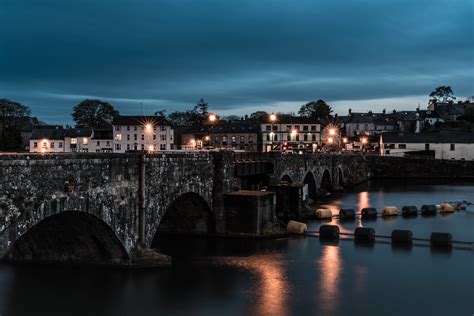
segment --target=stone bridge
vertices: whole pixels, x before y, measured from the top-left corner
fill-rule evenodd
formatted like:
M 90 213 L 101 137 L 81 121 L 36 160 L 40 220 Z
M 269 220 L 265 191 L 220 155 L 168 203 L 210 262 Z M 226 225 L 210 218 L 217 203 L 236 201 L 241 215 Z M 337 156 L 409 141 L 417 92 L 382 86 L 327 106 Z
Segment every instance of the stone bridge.
M 282 180 L 294 183 L 308 184 L 310 197 L 321 189 L 329 191 L 358 183 L 373 177 L 474 177 L 474 162 L 420 160 L 397 158 L 374 157 L 358 155 L 300 155 L 260 154 L 252 157 L 230 152 L 199 152 L 201 153 L 120 154 L 0 155 L 0 256 L 6 260 L 47 262 L 51 260 L 67 262 L 108 263 L 128 263 L 140 249 L 152 248 L 161 232 L 202 233 L 226 234 L 224 194 L 233 191 L 278 184 Z

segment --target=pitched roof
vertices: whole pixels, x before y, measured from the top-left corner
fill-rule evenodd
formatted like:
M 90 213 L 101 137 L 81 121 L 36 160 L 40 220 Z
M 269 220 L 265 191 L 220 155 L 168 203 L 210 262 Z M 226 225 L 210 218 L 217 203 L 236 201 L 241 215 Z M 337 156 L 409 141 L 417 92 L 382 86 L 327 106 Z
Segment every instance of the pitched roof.
M 428 133 L 382 133 L 381 136 L 384 143 L 474 143 L 474 132 L 430 132 Z
M 65 132 L 65 137 L 90 137 L 92 133 L 92 129 L 87 127 L 85 128 L 68 128 Z
M 214 124 L 207 124 L 203 126 L 198 126 L 192 127 L 185 131 L 185 133 L 258 133 L 260 129 L 260 125 L 254 121 L 235 121 L 233 122 L 221 122 Z
M 113 132 L 112 128 L 108 129 L 94 129 L 94 131 L 92 139 L 99 139 L 112 140 L 113 138 Z
M 46 125 L 40 125 L 33 128 L 30 138 L 31 140 L 44 139 L 63 140 L 64 138 L 65 131 L 62 126 Z
M 131 126 L 136 125 L 144 125 L 148 123 L 155 125 L 171 125 L 163 117 L 159 116 L 121 116 L 121 115 L 115 117 L 112 122 L 112 125 L 127 125 Z

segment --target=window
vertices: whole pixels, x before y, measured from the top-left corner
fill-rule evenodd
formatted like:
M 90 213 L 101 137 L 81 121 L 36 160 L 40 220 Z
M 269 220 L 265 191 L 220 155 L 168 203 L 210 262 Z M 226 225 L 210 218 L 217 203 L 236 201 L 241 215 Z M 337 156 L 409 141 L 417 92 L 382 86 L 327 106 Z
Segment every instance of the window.
M 232 143 L 236 143 L 236 138 L 237 137 L 233 136 L 230 138 L 232 139 Z
M 55 148 L 55 143 L 53 142 L 51 142 L 50 145 L 51 148 Z
M 162 134 L 160 136 L 160 140 L 165 141 L 166 139 L 166 135 Z
M 316 141 L 316 134 L 312 134 L 312 141 Z
M 134 139 L 136 142 L 137 138 L 137 134 L 134 134 Z
M 97 141 L 96 146 L 100 146 L 100 141 Z
M 308 134 L 304 134 L 304 141 L 308 141 Z
M 130 150 L 130 144 L 127 144 L 127 150 Z
M 160 130 L 163 131 L 167 130 L 166 129 L 166 127 L 164 126 L 160 126 Z
M 45 142 L 47 141 L 43 142 L 42 147 L 47 148 L 47 142 Z
M 253 142 L 253 136 L 249 136 L 248 138 L 248 142 L 251 143 Z
M 83 137 L 83 143 L 84 145 L 88 145 L 88 138 L 87 137 Z
M 287 131 L 291 131 L 291 125 L 287 125 L 287 127 L 286 125 Z
M 110 141 L 106 141 L 106 146 L 110 146 Z
M 214 142 L 217 143 L 219 142 L 219 137 L 215 136 L 214 138 Z
M 144 144 L 141 144 L 141 150 L 144 150 Z
M 267 141 L 270 141 L 271 140 L 270 135 L 271 134 L 267 134 Z
M 137 126 L 134 126 L 134 131 L 137 131 Z
M 245 137 L 244 136 L 240 136 L 240 142 L 243 143 L 245 142 Z
M 118 131 L 120 131 L 121 127 L 120 129 L 120 126 L 115 126 L 115 130 Z
M 296 141 L 299 141 L 300 139 L 299 135 L 296 135 Z
M 70 143 L 73 144 L 77 144 L 77 139 L 75 138 L 71 138 Z
M 303 131 L 308 131 L 308 126 L 306 125 L 303 126 Z
M 121 150 L 121 145 L 120 144 L 116 144 L 116 150 Z
M 289 134 L 287 134 L 287 140 L 290 141 L 291 141 L 291 135 Z
M 144 134 L 141 134 L 141 140 L 144 140 Z
M 160 144 L 160 150 L 166 150 L 166 144 Z
M 277 131 L 278 130 L 278 126 L 276 125 L 273 126 L 273 131 Z
M 153 140 L 156 140 L 156 134 L 153 134 Z
M 450 149 L 451 151 L 455 151 L 455 144 L 450 144 Z
M 115 136 L 115 140 L 120 140 L 118 141 L 122 140 L 122 135 L 120 134 L 116 134 Z
M 430 144 L 425 144 L 425 150 L 430 150 Z
M 34 142 L 33 145 L 34 148 L 37 148 L 38 147 L 38 143 L 36 142 Z
M 271 125 L 266 125 L 266 131 L 271 131 L 271 127 L 272 129 Z
M 299 125 L 295 125 L 295 129 L 299 131 L 300 130 L 300 126 Z
M 127 131 L 130 131 L 130 126 L 127 126 Z
M 274 136 L 274 141 L 278 141 L 278 136 L 276 133 Z M 251 136 L 249 136 L 249 143 L 252 143 L 253 141 L 253 137 Z
M 59 148 L 63 148 L 63 143 L 61 140 L 58 145 Z
M 315 125 L 311 125 L 311 131 L 316 131 L 316 126 Z
M 401 149 L 406 149 L 406 144 L 398 144 L 398 148 Z
M 130 139 L 130 135 L 128 133 L 127 135 L 127 141 L 131 140 Z

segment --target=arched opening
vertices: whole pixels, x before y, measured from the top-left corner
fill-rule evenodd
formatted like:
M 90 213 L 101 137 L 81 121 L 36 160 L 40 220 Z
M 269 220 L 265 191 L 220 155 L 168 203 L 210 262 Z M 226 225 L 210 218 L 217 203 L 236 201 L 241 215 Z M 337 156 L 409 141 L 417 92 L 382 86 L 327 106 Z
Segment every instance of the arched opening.
M 286 182 L 290 184 L 293 182 L 290 176 L 285 174 L 285 176 L 284 174 L 281 178 L 281 182 Z
M 113 230 L 107 224 L 97 217 L 88 213 L 73 211 L 64 211 L 45 218 L 32 227 L 18 239 L 14 243 L 7 252 L 3 259 L 10 262 L 53 263 L 90 264 L 119 264 L 128 262 L 128 256 L 127 252 Z
M 321 184 L 320 188 L 321 188 L 322 193 L 327 192 L 331 192 L 332 190 L 331 178 L 328 170 L 325 170 L 322 177 Z
M 316 200 L 317 196 L 317 189 L 315 180 L 314 175 L 310 172 L 308 172 L 305 177 L 303 181 L 304 187 L 304 191 L 305 195 L 304 197 L 306 201 L 309 198 L 313 200 L 313 201 Z
M 188 254 L 190 250 L 200 253 L 209 246 L 206 238 L 208 233 L 214 233 L 216 230 L 215 218 L 210 208 L 205 200 L 198 194 L 190 192 L 180 196 L 169 206 L 160 223 L 151 244 L 151 248 L 157 249 L 161 252 L 169 255 L 178 256 L 183 255 L 183 252 Z
M 157 234 L 164 233 L 194 234 L 215 232 L 215 222 L 214 217 L 207 203 L 199 194 L 190 192 L 182 195 L 173 201 L 166 211 L 157 230 Z
M 344 182 L 342 169 L 340 168 L 338 168 L 338 185 L 341 190 L 344 186 Z

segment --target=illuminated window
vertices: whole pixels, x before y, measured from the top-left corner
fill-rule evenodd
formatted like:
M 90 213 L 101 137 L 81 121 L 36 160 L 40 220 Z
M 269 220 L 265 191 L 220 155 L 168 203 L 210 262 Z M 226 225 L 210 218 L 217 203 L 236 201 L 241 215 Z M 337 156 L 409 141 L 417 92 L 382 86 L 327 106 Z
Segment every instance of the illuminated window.
M 88 138 L 87 137 L 83 137 L 83 143 L 84 145 L 88 145 Z
M 77 139 L 75 138 L 71 138 L 71 142 L 70 140 L 71 144 L 77 144 Z
M 115 136 L 115 140 L 120 140 L 118 141 L 122 140 L 122 135 L 120 134 L 116 134 Z

